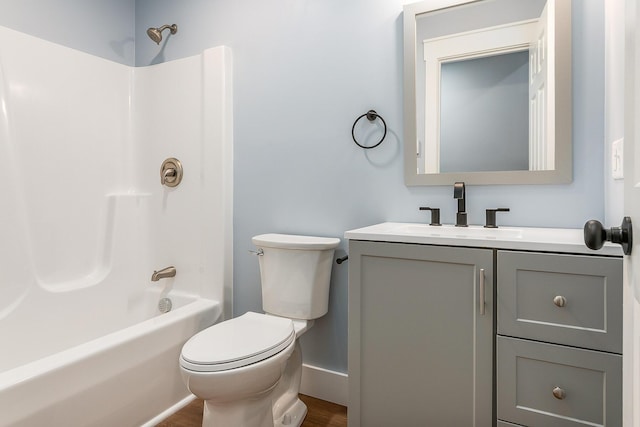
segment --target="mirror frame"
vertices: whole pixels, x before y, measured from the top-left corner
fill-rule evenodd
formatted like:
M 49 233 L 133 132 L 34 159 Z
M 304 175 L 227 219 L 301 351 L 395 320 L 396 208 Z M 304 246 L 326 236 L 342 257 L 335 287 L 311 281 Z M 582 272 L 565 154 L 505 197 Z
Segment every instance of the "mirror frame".
M 403 15 L 404 37 L 404 176 L 406 186 L 433 185 L 452 185 L 459 180 L 472 185 L 519 184 L 561 184 L 570 183 L 573 177 L 572 146 L 572 109 L 571 0 L 546 0 L 554 3 L 556 12 L 554 25 L 556 30 L 555 55 L 555 170 L 537 171 L 503 171 L 418 174 L 416 160 L 417 141 L 416 104 L 417 99 L 416 88 L 416 16 L 422 14 L 461 5 L 478 2 L 484 0 L 424 0 L 420 2 L 405 5 Z

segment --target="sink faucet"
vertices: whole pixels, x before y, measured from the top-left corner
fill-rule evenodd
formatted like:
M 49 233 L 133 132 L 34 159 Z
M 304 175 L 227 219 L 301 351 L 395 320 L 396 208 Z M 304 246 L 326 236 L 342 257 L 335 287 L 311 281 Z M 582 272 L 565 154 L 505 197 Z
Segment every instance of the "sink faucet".
M 456 182 L 454 185 L 454 199 L 458 199 L 458 210 L 456 216 L 456 227 L 467 227 L 467 216 L 465 202 L 465 186 L 464 182 Z
M 157 281 L 164 278 L 175 277 L 176 273 L 176 269 L 174 266 L 170 266 L 165 268 L 158 271 L 154 271 L 151 278 L 151 281 Z

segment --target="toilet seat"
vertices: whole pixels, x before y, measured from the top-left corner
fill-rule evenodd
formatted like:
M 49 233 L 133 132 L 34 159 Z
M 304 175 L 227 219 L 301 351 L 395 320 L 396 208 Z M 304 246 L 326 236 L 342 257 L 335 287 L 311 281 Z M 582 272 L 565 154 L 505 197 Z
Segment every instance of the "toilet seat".
M 239 368 L 267 359 L 283 350 L 295 340 L 294 322 L 290 319 L 249 312 L 243 315 L 212 326 L 195 335 L 184 344 L 180 358 L 180 365 L 187 370 L 202 372 L 215 372 Z

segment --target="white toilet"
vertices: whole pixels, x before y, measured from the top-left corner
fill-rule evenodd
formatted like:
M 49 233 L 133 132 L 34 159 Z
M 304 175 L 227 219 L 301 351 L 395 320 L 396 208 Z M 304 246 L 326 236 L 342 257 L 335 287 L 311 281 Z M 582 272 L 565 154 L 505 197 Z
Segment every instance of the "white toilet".
M 253 237 L 252 242 L 258 249 L 264 314 L 249 312 L 241 316 L 217 324 L 198 333 L 184 344 L 180 358 L 182 377 L 191 392 L 204 400 L 203 427 L 247 427 L 300 426 L 308 409 L 298 397 L 302 366 L 301 350 L 298 338 L 313 324 L 313 320 L 327 314 L 329 286 L 334 250 L 339 245 L 340 239 L 278 234 L 265 234 Z

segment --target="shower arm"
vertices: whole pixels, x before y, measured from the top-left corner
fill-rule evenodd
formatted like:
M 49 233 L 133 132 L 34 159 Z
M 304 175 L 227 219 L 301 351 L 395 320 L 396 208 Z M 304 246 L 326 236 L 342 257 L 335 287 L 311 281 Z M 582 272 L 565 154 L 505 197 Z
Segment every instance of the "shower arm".
M 177 26 L 178 25 L 174 24 L 171 25 L 166 24 L 156 29 L 160 32 L 164 31 L 166 29 L 170 29 L 171 34 L 176 34 L 177 30 Z

